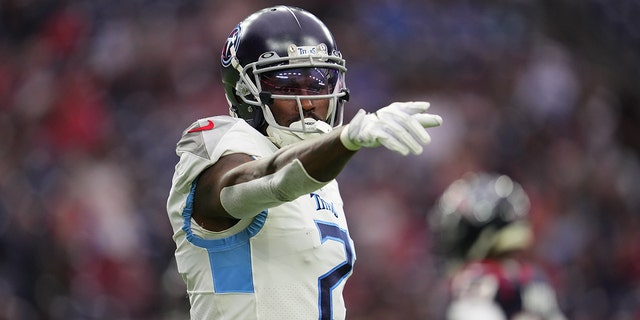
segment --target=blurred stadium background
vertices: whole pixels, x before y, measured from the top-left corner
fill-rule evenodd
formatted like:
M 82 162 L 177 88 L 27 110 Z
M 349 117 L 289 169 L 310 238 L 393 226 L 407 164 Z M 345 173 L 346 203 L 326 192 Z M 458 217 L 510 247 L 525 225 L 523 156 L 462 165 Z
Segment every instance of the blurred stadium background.
M 347 119 L 360 107 L 374 110 L 396 100 L 431 100 L 433 112 L 443 115 L 445 125 L 432 131 L 433 142 L 420 157 L 402 157 L 383 150 L 363 150 L 339 178 L 358 255 L 355 271 L 346 289 L 349 319 L 439 319 L 440 277 L 435 272 L 425 214 L 444 187 L 469 170 L 503 171 L 522 183 L 532 199 L 537 244 L 531 254 L 550 271 L 563 309 L 571 319 L 640 319 L 640 86 L 640 3 L 636 0 L 524 0 L 446 1 L 406 0 L 279 1 L 297 5 L 317 14 L 333 31 L 349 67 L 347 82 L 352 94 Z M 276 3 L 265 1 L 127 0 L 0 0 L 0 319 L 187 319 L 187 299 L 173 263 L 174 246 L 164 206 L 176 157 L 173 148 L 182 130 L 198 117 L 228 113 L 218 71 L 219 51 L 227 35 L 239 20 L 257 9 Z

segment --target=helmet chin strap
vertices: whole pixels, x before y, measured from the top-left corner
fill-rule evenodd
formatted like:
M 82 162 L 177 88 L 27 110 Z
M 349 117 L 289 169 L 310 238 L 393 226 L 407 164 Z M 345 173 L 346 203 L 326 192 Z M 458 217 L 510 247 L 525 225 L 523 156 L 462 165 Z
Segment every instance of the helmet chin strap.
M 304 118 L 304 126 L 307 130 L 307 132 L 300 132 L 277 128 L 269 125 L 266 130 L 269 139 L 277 146 L 281 148 L 287 145 L 304 140 L 330 132 L 333 129 L 331 125 L 323 121 L 317 120 L 310 118 Z M 289 126 L 290 128 L 299 130 L 303 129 L 303 125 L 302 121 L 296 121 Z

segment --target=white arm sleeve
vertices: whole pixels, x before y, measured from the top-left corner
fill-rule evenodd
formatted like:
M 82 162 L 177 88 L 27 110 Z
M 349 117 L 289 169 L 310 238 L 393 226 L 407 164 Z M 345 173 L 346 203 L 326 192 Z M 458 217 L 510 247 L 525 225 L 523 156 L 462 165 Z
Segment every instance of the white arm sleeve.
M 228 213 L 234 217 L 241 219 L 252 217 L 266 209 L 291 201 L 303 195 L 319 189 L 330 182 L 321 182 L 308 175 L 301 162 L 297 158 L 290 163 L 281 169 L 274 173 L 254 180 L 223 188 L 220 195 L 221 204 Z

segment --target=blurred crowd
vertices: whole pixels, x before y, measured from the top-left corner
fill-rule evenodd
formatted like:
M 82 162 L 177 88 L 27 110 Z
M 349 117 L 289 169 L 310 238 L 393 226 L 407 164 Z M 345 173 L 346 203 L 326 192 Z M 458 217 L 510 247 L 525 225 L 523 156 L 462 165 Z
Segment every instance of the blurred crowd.
M 436 271 L 431 236 L 425 215 L 444 188 L 467 171 L 495 171 L 511 175 L 529 192 L 537 242 L 531 254 L 551 273 L 561 306 L 571 320 L 640 319 L 640 124 L 640 2 L 635 0 L 537 1 L 401 0 L 287 1 L 107 0 L 1 0 L 0 5 L 0 319 L 187 319 L 188 300 L 173 261 L 174 242 L 164 207 L 176 161 L 175 145 L 183 129 L 199 117 L 229 113 L 219 78 L 219 52 L 229 32 L 243 17 L 265 6 L 282 3 L 300 6 L 318 15 L 333 32 L 348 63 L 347 84 L 352 94 L 345 117 L 349 120 L 358 108 L 373 110 L 399 100 L 427 100 L 444 119 L 444 125 L 431 131 L 434 140 L 421 156 L 403 157 L 384 150 L 362 150 L 339 178 L 358 259 L 345 292 L 349 319 L 439 319 L 440 276 Z

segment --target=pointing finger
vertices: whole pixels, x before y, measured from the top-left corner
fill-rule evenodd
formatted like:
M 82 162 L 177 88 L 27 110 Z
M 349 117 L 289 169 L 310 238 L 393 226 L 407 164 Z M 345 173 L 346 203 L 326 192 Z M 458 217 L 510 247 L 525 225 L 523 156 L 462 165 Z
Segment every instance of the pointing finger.
M 429 114 L 415 114 L 411 116 L 411 117 L 415 119 L 425 128 L 435 127 L 441 125 L 443 121 L 441 116 L 437 115 Z

